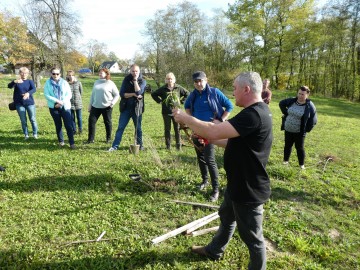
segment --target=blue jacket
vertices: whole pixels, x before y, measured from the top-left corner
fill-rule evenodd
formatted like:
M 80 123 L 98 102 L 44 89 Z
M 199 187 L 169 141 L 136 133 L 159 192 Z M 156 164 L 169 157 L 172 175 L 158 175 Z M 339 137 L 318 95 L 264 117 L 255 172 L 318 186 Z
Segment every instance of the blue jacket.
M 52 78 L 50 78 L 45 82 L 44 91 L 44 95 L 47 101 L 49 109 L 50 108 L 54 108 L 55 105 L 60 99 L 63 103 L 62 109 L 69 110 L 71 109 L 71 103 L 70 101 L 72 97 L 72 94 L 71 89 L 67 81 L 62 78 L 60 78 L 57 84 L 60 88 L 60 98 L 56 96 L 52 83 Z
M 305 107 L 304 114 L 301 119 L 300 133 L 301 133 L 305 136 L 306 132 L 310 132 L 316 124 L 317 122 L 317 115 L 315 106 L 311 100 L 307 98 Z M 297 100 L 296 96 L 295 98 L 291 98 L 285 99 L 280 101 L 279 106 L 283 114 L 281 129 L 282 130 L 284 130 L 284 126 L 288 112 L 288 108 L 292 106 Z
M 185 109 L 190 109 L 192 115 L 197 114 L 194 105 L 196 97 L 202 95 L 206 95 L 208 104 L 210 109 L 210 113 L 211 115 L 210 120 L 206 115 L 202 115 L 199 117 L 195 117 L 204 121 L 211 121 L 212 119 L 216 119 L 222 121 L 221 117 L 226 109 L 227 112 L 232 112 L 233 106 L 230 100 L 217 88 L 210 87 L 207 83 L 205 88 L 201 93 L 196 89 L 191 92 L 184 105 Z

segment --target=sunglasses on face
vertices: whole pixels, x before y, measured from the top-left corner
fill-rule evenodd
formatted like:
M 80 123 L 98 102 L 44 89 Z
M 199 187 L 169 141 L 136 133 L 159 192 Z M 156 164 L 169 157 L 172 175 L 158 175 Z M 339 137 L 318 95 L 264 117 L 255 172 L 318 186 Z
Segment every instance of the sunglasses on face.
M 59 73 L 52 73 L 52 75 L 59 75 Z
M 194 83 L 198 83 L 203 81 L 200 79 L 196 79 L 198 80 L 194 80 Z

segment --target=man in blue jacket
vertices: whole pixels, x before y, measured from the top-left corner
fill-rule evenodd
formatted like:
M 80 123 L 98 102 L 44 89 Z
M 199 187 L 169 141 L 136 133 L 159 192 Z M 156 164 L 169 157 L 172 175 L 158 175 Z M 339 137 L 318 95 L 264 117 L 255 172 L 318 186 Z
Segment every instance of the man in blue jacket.
M 184 105 L 186 112 L 190 115 L 202 121 L 210 122 L 217 120 L 222 122 L 226 120 L 233 108 L 231 101 L 218 89 L 208 86 L 206 74 L 202 71 L 196 71 L 192 76 L 195 89 L 191 92 Z M 202 183 L 198 186 L 199 190 L 203 190 L 208 184 L 208 173 L 209 171 L 212 187 L 212 192 L 210 196 L 210 201 L 214 202 L 218 199 L 219 195 L 218 167 L 217 166 L 215 156 L 215 148 L 213 144 L 210 144 L 195 135 L 194 136 L 194 144 L 196 145 L 202 142 L 203 146 L 201 149 L 197 147 L 195 148 L 202 179 Z

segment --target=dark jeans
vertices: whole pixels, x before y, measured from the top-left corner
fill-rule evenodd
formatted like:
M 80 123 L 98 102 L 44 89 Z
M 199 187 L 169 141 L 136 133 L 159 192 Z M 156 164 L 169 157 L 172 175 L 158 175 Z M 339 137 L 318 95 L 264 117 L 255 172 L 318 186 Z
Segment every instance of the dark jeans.
M 302 133 L 293 133 L 285 131 L 285 137 L 284 156 L 284 161 L 289 161 L 290 156 L 292 151 L 292 147 L 295 142 L 295 148 L 296 148 L 299 165 L 304 165 L 305 155 L 304 145 L 305 137 Z
M 175 133 L 176 147 L 179 149 L 181 145 L 180 141 L 180 137 L 179 124 L 173 119 L 175 118 L 167 114 L 163 114 L 164 128 L 164 132 L 166 147 L 169 148 L 170 148 L 171 144 L 171 133 L 170 135 L 171 127 L 171 122 L 173 123 L 174 133 Z
M 134 108 L 127 109 L 120 114 L 118 126 L 115 136 L 115 138 L 112 144 L 112 147 L 116 149 L 119 148 L 122 138 L 125 129 L 131 118 L 132 120 L 135 128 L 137 128 L 136 130 L 136 134 L 137 138 L 136 139 L 136 143 L 141 146 L 139 147 L 141 148 L 143 147 L 142 134 L 142 129 L 141 125 L 142 121 L 142 114 L 140 114 L 138 118 L 136 114 Z
M 88 131 L 89 129 L 88 136 L 88 141 L 94 141 L 95 135 L 96 125 L 98 118 L 102 115 L 104 121 L 106 132 L 106 139 L 107 141 L 111 139 L 112 125 L 112 109 L 111 107 L 103 108 L 99 108 L 91 107 L 88 123 Z
M 218 173 L 218 169 L 215 157 L 215 146 L 212 144 L 207 144 L 203 149 L 202 151 L 199 150 L 195 148 L 197 156 L 199 166 L 202 178 L 203 183 L 207 183 L 208 181 L 208 173 L 210 173 L 210 175 L 212 187 L 214 191 L 219 189 L 219 184 L 218 179 L 219 175 Z
M 82 133 L 82 110 L 80 109 L 76 110 L 71 110 L 72 120 L 72 124 L 73 130 L 75 133 L 77 129 L 76 128 L 76 122 L 77 120 L 77 125 L 80 133 L 81 131 Z
M 232 237 L 236 227 L 236 225 L 241 238 L 248 248 L 250 256 L 250 261 L 248 267 L 251 270 L 266 270 L 266 247 L 263 235 L 262 223 L 263 221 L 263 204 L 242 204 L 235 202 L 230 199 L 229 194 L 225 190 L 224 199 L 219 210 L 219 214 L 221 223 L 217 232 L 210 243 L 205 248 L 212 258 L 216 259 L 220 258 L 223 254 L 227 245 Z
M 70 110 L 60 109 L 49 108 L 50 112 L 55 124 L 57 136 L 59 142 L 64 142 L 63 134 L 62 129 L 62 122 L 64 122 L 64 124 L 67 134 L 69 140 L 69 144 L 72 145 L 74 144 L 74 136 L 72 128 L 72 121 L 71 114 Z

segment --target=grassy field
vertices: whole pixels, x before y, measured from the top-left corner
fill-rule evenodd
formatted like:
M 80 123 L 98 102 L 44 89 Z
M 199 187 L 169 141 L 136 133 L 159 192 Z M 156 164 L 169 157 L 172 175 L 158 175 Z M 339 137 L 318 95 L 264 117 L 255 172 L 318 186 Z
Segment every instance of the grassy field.
M 179 235 L 156 245 L 151 244 L 152 239 L 215 211 L 174 203 L 173 199 L 193 202 L 208 203 L 210 190 L 199 192 L 195 186 L 201 181 L 193 148 L 188 144 L 180 151 L 165 149 L 161 111 L 160 106 L 153 101 L 149 94 L 145 95 L 146 106 L 143 121 L 144 143 L 147 150 L 136 156 L 128 153 L 129 145 L 133 143 L 133 124 L 128 125 L 119 151 L 108 153 L 109 144 L 105 144 L 105 130 L 101 117 L 97 123 L 96 143 L 86 145 L 88 112 L 83 109 L 84 133 L 75 137 L 77 149 L 73 151 L 67 146 L 60 148 L 57 143 L 54 125 L 40 88 L 35 95 L 39 128 L 39 139 L 24 140 L 17 112 L 7 110 L 7 105 L 11 100 L 12 91 L 6 88 L 10 77 L 1 77 L 0 82 L 0 165 L 7 167 L 5 172 L 0 174 L 0 269 L 246 269 L 249 253 L 236 232 L 223 258 L 216 262 L 205 260 L 189 253 L 189 246 L 196 244 L 206 244 L 212 238 L 212 233 L 196 237 Z M 305 162 L 306 170 L 299 170 L 294 150 L 290 160 L 290 166 L 282 166 L 283 134 L 280 130 L 281 113 L 278 107 L 279 99 L 292 96 L 295 92 L 274 91 L 271 106 L 274 123 L 274 141 L 268 169 L 272 184 L 272 197 L 265 206 L 264 221 L 264 233 L 268 241 L 268 269 L 360 269 L 360 183 L 360 104 L 341 100 L 312 97 L 318 111 L 318 125 L 307 136 L 305 144 L 307 156 Z M 87 107 L 93 83 L 97 77 L 81 78 L 85 88 L 84 103 Z M 222 157 L 223 150 L 218 148 L 217 152 L 222 188 L 226 183 Z M 105 230 L 104 238 L 113 240 L 77 244 L 69 242 L 96 239 Z M 145 182 L 151 185 L 154 189 L 140 182 L 134 182 L 127 176 L 132 173 L 139 173 Z M 117 105 L 113 113 L 113 135 L 117 127 L 119 112 Z M 205 227 L 212 227 L 219 224 L 217 219 Z M 121 77 L 114 77 L 114 81 L 120 86 Z M 241 110 L 237 107 L 231 115 Z

